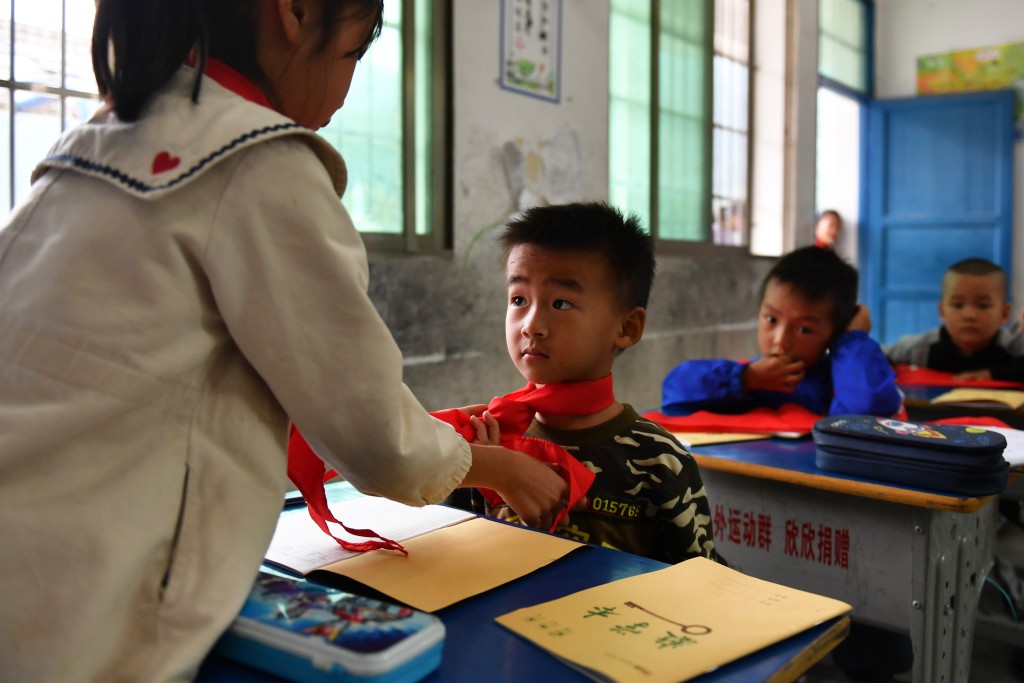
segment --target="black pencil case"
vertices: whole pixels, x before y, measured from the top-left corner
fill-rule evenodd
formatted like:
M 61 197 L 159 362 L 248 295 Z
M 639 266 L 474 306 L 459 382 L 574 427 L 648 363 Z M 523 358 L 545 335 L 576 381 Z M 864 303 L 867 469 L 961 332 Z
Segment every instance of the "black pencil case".
M 1003 435 L 980 427 L 914 422 L 864 415 L 839 415 L 822 418 L 813 426 L 812 435 L 816 448 L 816 466 L 821 469 L 891 483 L 966 496 L 991 495 L 1002 491 L 1007 485 L 1009 468 L 1002 455 L 1007 443 Z

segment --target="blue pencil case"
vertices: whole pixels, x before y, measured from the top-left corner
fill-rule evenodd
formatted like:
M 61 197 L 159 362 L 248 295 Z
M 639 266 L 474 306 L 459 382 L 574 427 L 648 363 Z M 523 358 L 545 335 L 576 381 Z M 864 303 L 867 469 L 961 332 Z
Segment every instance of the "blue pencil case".
M 433 615 L 407 607 L 261 571 L 241 612 L 215 646 L 213 651 L 221 656 L 299 683 L 410 683 L 420 680 L 439 667 L 445 632 L 443 623 Z
M 821 469 L 890 483 L 966 496 L 992 495 L 1002 491 L 1007 485 L 1009 467 L 1002 455 L 1007 443 L 1003 435 L 977 427 L 914 422 L 864 415 L 837 415 L 821 419 L 813 426 L 812 437 L 816 446 L 816 465 Z

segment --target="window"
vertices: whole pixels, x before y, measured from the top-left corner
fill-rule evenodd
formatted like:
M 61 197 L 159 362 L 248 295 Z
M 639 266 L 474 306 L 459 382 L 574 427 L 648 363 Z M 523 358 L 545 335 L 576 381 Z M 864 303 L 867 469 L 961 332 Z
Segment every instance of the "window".
M 871 6 L 862 0 L 819 0 L 819 47 L 815 179 L 815 209 L 818 214 L 827 209 L 836 210 L 842 218 L 843 230 L 836 248 L 853 262 L 857 262 L 857 235 L 860 201 L 860 122 L 863 103 L 871 96 L 871 51 L 866 38 L 871 35 Z
M 445 127 L 446 97 L 447 1 L 422 2 L 391 0 L 385 4 L 385 25 L 379 41 L 373 45 L 358 67 L 345 106 L 320 133 L 344 155 L 350 174 L 344 202 L 369 246 L 400 250 L 429 250 L 443 247 L 446 239 L 447 188 L 449 175 Z M 4 175 L 0 180 L 0 199 L 8 208 L 26 194 L 32 169 L 63 131 L 89 118 L 99 106 L 90 53 L 91 36 L 95 7 L 95 0 L 0 0 L 0 41 L 10 49 L 0 51 L 0 161 Z
M 99 106 L 90 55 L 91 32 L 95 10 L 94 0 L 37 0 L 14 2 L 0 0 L 0 40 L 7 49 L 0 49 L 0 200 L 7 209 L 27 194 L 31 172 L 39 160 L 43 158 L 61 132 L 87 119 Z
M 868 42 L 871 8 L 864 0 L 819 0 L 819 74 L 822 78 L 862 95 L 870 95 L 871 89 L 870 47 Z
M 712 130 L 713 134 L 712 172 L 712 236 L 715 244 L 746 246 L 749 241 L 748 219 L 749 139 L 750 106 L 749 102 L 750 80 L 750 0 L 715 0 L 713 82 L 714 86 Z
M 672 0 L 612 0 L 610 21 L 609 198 L 614 205 L 639 215 L 659 243 L 684 241 L 742 245 L 748 242 L 747 224 L 749 172 L 749 72 L 750 0 Z
M 356 70 L 346 104 L 320 133 L 343 154 L 350 173 L 344 203 L 369 246 L 410 251 L 444 247 L 447 204 L 445 200 L 448 174 L 445 127 L 446 94 L 444 66 L 447 62 L 446 2 L 413 2 L 409 0 L 391 0 L 385 4 L 384 28 L 379 40 L 372 46 Z

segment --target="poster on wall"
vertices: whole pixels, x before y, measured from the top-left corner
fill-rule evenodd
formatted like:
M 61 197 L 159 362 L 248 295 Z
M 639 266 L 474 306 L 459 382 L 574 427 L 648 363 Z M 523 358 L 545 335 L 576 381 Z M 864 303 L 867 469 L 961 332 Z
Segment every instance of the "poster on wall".
M 1015 117 L 1016 123 L 1016 137 L 1021 138 L 1024 131 L 1024 42 L 1019 42 L 966 50 L 960 50 L 917 57 L 917 94 L 945 94 L 1010 88 L 1016 91 Z
M 562 10 L 562 0 L 501 0 L 501 65 L 500 84 L 502 88 L 557 103 L 560 99 L 561 18 Z

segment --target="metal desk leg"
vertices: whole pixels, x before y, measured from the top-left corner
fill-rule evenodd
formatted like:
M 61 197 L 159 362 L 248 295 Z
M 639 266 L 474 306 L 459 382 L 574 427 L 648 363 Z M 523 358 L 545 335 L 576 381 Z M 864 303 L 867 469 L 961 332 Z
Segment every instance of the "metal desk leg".
M 969 676 L 975 619 L 978 603 L 985 578 L 990 570 L 995 541 L 997 506 L 991 502 L 973 516 L 953 512 L 918 508 L 913 512 L 912 559 L 910 633 L 915 653 L 913 679 L 916 683 L 967 683 Z

